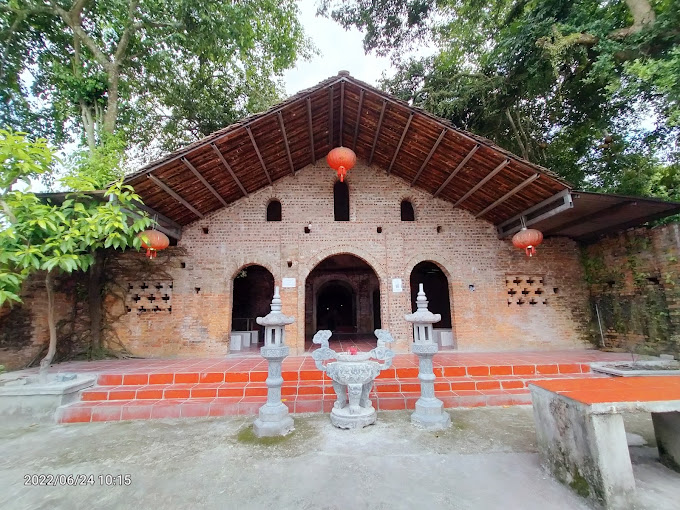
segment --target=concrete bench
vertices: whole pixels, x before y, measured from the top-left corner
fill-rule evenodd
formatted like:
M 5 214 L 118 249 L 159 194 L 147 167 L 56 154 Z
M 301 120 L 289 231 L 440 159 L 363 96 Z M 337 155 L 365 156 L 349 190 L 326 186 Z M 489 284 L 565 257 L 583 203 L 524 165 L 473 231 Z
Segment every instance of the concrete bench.
M 621 413 L 645 411 L 651 413 L 661 460 L 668 467 L 680 472 L 680 376 L 660 376 L 656 377 L 635 377 L 552 380 L 530 384 L 539 452 L 543 462 L 558 480 L 568 485 L 581 495 L 608 509 L 634 509 L 635 482 Z

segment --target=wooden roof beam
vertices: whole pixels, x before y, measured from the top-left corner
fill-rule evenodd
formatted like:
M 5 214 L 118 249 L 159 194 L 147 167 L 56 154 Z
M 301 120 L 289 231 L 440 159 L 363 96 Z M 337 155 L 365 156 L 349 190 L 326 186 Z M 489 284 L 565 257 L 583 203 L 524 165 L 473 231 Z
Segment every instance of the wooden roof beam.
M 311 97 L 308 96 L 306 99 L 307 110 L 308 126 L 308 133 L 310 145 L 311 157 L 311 164 L 315 164 L 316 160 L 314 143 L 313 128 L 312 112 L 311 103 Z
M 420 176 L 429 162 L 434 153 L 443 139 L 449 129 L 444 128 L 440 134 L 437 140 L 428 154 L 424 161 L 413 180 L 412 179 L 411 187 L 413 187 Z
M 286 151 L 287 156 L 290 166 L 292 175 L 295 175 L 295 168 L 293 163 L 292 156 L 290 151 L 289 142 L 287 136 L 281 111 L 279 111 L 278 116 L 279 124 L 282 132 L 284 144 Z
M 209 191 L 226 207 L 228 204 L 224 199 L 208 182 L 198 171 L 186 158 L 182 158 L 181 160 L 186 167 L 190 169 L 190 170 Z
M 271 185 L 273 182 L 267 169 L 259 149 L 252 133 L 250 126 L 244 126 L 249 136 L 256 153 L 263 169 L 269 183 Z
M 334 104 L 333 87 L 332 85 L 328 87 L 329 93 L 329 144 L 333 149 L 334 145 Z
M 211 146 L 223 165 L 229 173 L 235 182 L 238 186 L 245 197 L 248 197 L 248 192 L 237 177 L 230 165 L 229 165 L 219 149 L 213 142 Z
M 535 173 L 510 191 L 494 202 L 487 207 L 483 210 L 475 215 L 475 218 L 478 218 L 484 215 L 516 194 L 524 188 L 540 177 L 541 173 Z
M 340 106 L 340 116 L 339 121 L 340 119 L 339 134 L 340 146 L 343 146 L 343 136 L 344 114 L 345 88 L 345 81 L 341 82 Z
M 471 189 L 456 202 L 454 203 L 454 207 L 458 206 L 466 200 L 476 192 L 509 164 L 511 160 L 507 159 L 501 163 L 491 172 L 485 177 L 476 185 Z
M 613 215 L 622 209 L 626 208 L 630 205 L 637 205 L 637 202 L 630 200 L 617 203 L 600 210 L 587 215 L 576 218 L 551 228 L 544 232 L 544 235 L 550 235 L 557 231 L 568 229 L 575 226 L 581 225 L 585 222 L 603 218 Z
M 203 218 L 204 215 L 178 194 L 167 185 L 154 175 L 148 173 L 148 178 L 152 180 L 155 184 L 163 190 L 174 199 L 180 203 L 186 208 L 199 218 Z
M 393 157 L 387 170 L 387 175 L 390 175 L 392 169 L 404 140 L 413 118 L 416 112 L 411 111 L 408 119 L 403 131 L 400 139 L 397 146 Z
M 437 197 L 446 187 L 460 170 L 461 170 L 474 155 L 480 147 L 480 144 L 476 144 L 465 157 L 457 166 L 451 173 L 444 182 L 437 190 L 433 195 L 433 197 Z
M 360 93 L 358 110 L 357 111 L 357 120 L 355 126 L 352 150 L 356 152 L 356 147 L 357 143 L 360 124 L 361 116 L 361 110 L 362 110 L 365 91 L 362 87 Z
M 368 161 L 368 165 L 371 166 L 378 140 L 380 134 L 385 112 L 387 104 L 387 100 L 383 100 L 383 102 L 379 118 L 378 125 L 377 125 L 373 143 L 370 156 Z

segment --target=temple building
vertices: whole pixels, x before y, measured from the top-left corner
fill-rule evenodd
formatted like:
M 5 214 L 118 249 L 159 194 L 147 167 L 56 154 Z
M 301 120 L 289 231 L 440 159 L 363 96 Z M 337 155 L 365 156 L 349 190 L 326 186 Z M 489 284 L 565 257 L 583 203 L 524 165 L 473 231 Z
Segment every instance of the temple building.
M 413 311 L 418 284 L 423 282 L 431 311 L 442 316 L 434 328 L 441 349 L 468 351 L 552 350 L 584 348 L 598 342 L 590 284 L 583 261 L 584 246 L 648 221 L 680 212 L 680 205 L 663 201 L 577 191 L 551 171 L 511 154 L 488 140 L 464 131 L 342 72 L 260 114 L 254 115 L 170 154 L 127 177 L 162 232 L 170 238 L 172 245 L 150 261 L 137 251 L 114 255 L 117 290 L 105 296 L 109 345 L 143 357 L 216 356 L 253 351 L 262 337 L 254 318 L 267 315 L 275 286 L 279 286 L 284 313 L 297 319 L 285 331 L 292 355 L 309 351 L 312 337 L 319 328 L 333 330 L 332 342 L 375 343 L 374 329 L 388 329 L 395 339 L 394 351 L 407 353 L 413 334 L 403 316 Z M 27 290 L 26 306 L 32 311 L 30 339 L 22 359 L 25 364 L 47 340 L 46 326 L 39 316 L 45 298 L 39 290 Z M 525 226 L 543 232 L 544 240 L 532 258 L 513 245 L 510 238 Z M 341 181 L 325 158 L 335 147 L 350 148 L 358 160 Z M 58 300 L 62 318 L 68 314 L 70 300 L 64 295 Z M 671 317 L 671 335 L 678 339 L 680 318 Z M 668 229 L 669 247 L 674 234 Z

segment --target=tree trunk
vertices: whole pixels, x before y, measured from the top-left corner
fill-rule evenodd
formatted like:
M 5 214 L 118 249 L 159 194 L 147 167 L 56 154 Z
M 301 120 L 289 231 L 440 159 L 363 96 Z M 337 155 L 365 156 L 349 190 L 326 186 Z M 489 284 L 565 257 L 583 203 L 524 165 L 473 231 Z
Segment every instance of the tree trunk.
M 104 114 L 103 128 L 103 132 L 107 134 L 113 134 L 115 130 L 116 126 L 119 97 L 120 66 L 115 64 L 109 67 L 108 73 L 109 85 L 107 92 L 108 97 L 107 101 L 106 110 Z
M 90 322 L 91 340 L 91 345 L 90 358 L 95 357 L 102 349 L 101 335 L 102 331 L 102 278 L 104 261 L 102 253 L 98 251 L 94 253 L 95 261 L 88 271 L 88 306 Z
M 45 375 L 48 367 L 50 366 L 56 353 L 57 338 L 56 325 L 54 314 L 54 273 L 51 271 L 47 271 L 45 282 L 48 300 L 47 307 L 48 324 L 49 334 L 49 346 L 47 354 L 40 364 L 40 371 L 41 375 Z

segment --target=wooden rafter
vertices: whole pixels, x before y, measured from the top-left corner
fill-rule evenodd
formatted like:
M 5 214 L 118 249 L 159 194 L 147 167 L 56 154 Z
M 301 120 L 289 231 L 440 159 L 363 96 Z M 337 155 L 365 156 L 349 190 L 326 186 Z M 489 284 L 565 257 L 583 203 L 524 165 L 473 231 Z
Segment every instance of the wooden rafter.
M 356 152 L 356 147 L 357 143 L 360 124 L 361 116 L 361 112 L 364 98 L 365 90 L 362 88 L 360 91 L 359 104 L 357 112 L 357 120 L 355 126 L 353 142 L 352 150 Z
M 341 82 L 340 105 L 340 112 L 339 121 L 340 119 L 339 134 L 340 146 L 343 146 L 343 136 L 344 116 L 344 112 L 345 90 L 345 82 L 343 81 Z
M 400 139 L 395 150 L 393 157 L 387 170 L 387 174 L 390 175 L 393 166 L 395 162 L 402 145 L 411 123 L 415 115 L 415 112 L 411 111 L 408 119 L 405 126 Z
M 231 167 L 227 162 L 221 152 L 216 145 L 212 142 L 211 146 L 214 152 L 215 152 L 222 164 L 228 172 L 240 189 L 244 196 L 249 196 L 247 191 L 238 178 Z
M 457 166 L 451 173 L 444 182 L 437 190 L 433 195 L 433 197 L 437 197 L 446 187 L 460 170 L 461 170 L 474 155 L 481 145 L 476 144 L 465 157 Z
M 485 177 L 476 185 L 466 193 L 457 201 L 454 203 L 454 207 L 458 206 L 470 197 L 509 164 L 511 160 L 507 159 L 501 163 L 491 172 Z
M 190 170 L 209 191 L 226 207 L 228 204 L 220 194 L 215 190 L 213 186 L 208 183 L 208 182 L 198 171 L 186 158 L 182 158 L 181 160 L 186 167 Z
M 448 131 L 447 128 L 443 129 L 435 143 L 428 154 L 420 168 L 411 183 L 411 187 L 413 187 L 427 165 L 441 142 Z
M 251 130 L 250 126 L 244 126 L 249 136 L 256 153 L 263 169 L 269 183 L 272 184 L 273 182 L 267 169 L 261 154 Z
M 333 149 L 334 143 L 334 102 L 333 87 L 332 85 L 328 87 L 329 93 L 329 144 Z
M 311 158 L 311 164 L 315 164 L 316 160 L 315 153 L 314 141 L 313 126 L 312 113 L 311 102 L 311 98 L 308 96 L 306 100 L 307 107 L 308 127 L 308 135 L 310 144 Z
M 292 175 L 295 175 L 295 168 L 293 163 L 292 156 L 290 150 L 289 143 L 284 124 L 283 117 L 281 111 L 278 111 L 278 118 L 279 124 L 282 132 L 284 144 L 286 151 L 287 156 L 290 166 Z
M 368 162 L 369 167 L 372 163 L 372 162 L 380 133 L 387 104 L 387 100 L 383 100 L 382 106 L 375 134 L 370 156 Z
M 535 180 L 539 178 L 541 174 L 537 173 L 531 176 L 491 204 L 483 210 L 475 215 L 475 218 L 478 218 L 484 215 L 516 194 Z
M 199 218 L 203 218 L 204 215 L 178 194 L 167 185 L 154 175 L 148 173 L 148 178 L 169 195 L 180 203 Z

